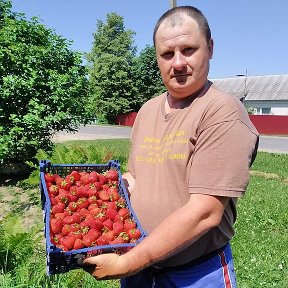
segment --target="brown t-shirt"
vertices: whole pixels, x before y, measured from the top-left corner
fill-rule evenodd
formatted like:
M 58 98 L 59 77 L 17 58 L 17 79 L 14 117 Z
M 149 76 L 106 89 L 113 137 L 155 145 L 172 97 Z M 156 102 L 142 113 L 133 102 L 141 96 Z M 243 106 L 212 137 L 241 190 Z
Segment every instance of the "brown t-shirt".
M 219 226 L 212 229 L 193 244 L 163 262 L 161 266 L 173 266 L 183 264 L 208 253 L 225 245 L 234 235 L 233 225 L 236 219 L 236 199 L 244 194 L 249 180 L 249 167 L 256 152 L 258 133 L 250 121 L 246 110 L 240 101 L 234 97 L 217 90 L 209 85 L 186 108 L 174 110 L 166 115 L 165 110 L 166 93 L 152 99 L 143 105 L 138 114 L 132 132 L 132 147 L 129 159 L 129 170 L 135 178 L 135 186 L 131 196 L 131 204 L 145 230 L 149 233 L 165 218 L 188 201 L 191 193 L 197 193 L 231 197 Z

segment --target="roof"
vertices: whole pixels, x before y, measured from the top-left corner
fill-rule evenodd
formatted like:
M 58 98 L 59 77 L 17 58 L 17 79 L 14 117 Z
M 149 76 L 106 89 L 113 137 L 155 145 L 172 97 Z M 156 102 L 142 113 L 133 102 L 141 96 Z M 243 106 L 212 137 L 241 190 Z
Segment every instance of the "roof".
M 288 74 L 283 74 L 279 75 L 253 76 L 240 76 L 231 78 L 217 79 L 211 79 L 215 87 L 223 91 L 231 94 L 235 96 L 240 100 L 246 94 L 245 100 L 258 100 L 262 101 L 268 100 L 272 101 L 279 100 L 288 100 Z

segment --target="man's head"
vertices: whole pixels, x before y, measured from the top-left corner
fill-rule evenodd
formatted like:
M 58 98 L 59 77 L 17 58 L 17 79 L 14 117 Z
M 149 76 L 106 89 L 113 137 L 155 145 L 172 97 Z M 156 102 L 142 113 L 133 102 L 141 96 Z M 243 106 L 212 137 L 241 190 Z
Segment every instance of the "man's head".
M 157 60 L 163 81 L 170 94 L 177 99 L 182 99 L 192 94 L 201 88 L 207 81 L 209 69 L 209 59 L 211 59 L 213 54 L 213 43 L 209 26 L 205 17 L 198 9 L 190 6 L 179 7 L 173 8 L 162 15 L 155 26 L 153 38 L 156 51 Z
M 153 42 L 155 47 L 155 36 L 157 32 L 159 27 L 164 20 L 170 20 L 172 25 L 177 23 L 181 14 L 185 14 L 195 20 L 198 24 L 201 31 L 206 37 L 207 42 L 208 44 L 211 39 L 211 31 L 208 22 L 206 18 L 201 11 L 194 7 L 190 6 L 180 6 L 171 9 L 167 11 L 160 17 L 155 26 L 153 36 Z

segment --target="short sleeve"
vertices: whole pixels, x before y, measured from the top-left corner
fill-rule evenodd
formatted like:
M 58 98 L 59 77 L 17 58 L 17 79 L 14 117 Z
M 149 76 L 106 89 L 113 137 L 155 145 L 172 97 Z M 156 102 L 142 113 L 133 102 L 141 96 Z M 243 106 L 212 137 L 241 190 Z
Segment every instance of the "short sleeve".
M 240 197 L 245 193 L 249 180 L 249 169 L 251 161 L 255 152 L 255 144 L 257 141 L 257 136 L 244 123 L 239 120 L 233 120 L 215 124 L 202 131 L 198 137 L 194 152 L 189 174 L 189 192 L 221 196 L 236 197 Z

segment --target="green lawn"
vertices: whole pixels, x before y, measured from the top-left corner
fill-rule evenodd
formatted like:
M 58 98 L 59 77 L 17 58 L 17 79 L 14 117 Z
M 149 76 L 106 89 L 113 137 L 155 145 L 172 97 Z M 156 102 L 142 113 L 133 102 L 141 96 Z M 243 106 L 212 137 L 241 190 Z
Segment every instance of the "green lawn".
M 259 152 L 255 162 L 251 168 L 251 180 L 245 196 L 238 201 L 238 218 L 235 226 L 236 234 L 232 241 L 238 284 L 239 288 L 278 287 L 288 287 L 287 261 L 288 257 L 288 235 L 287 231 L 288 223 L 287 211 L 288 195 L 288 154 L 274 154 Z M 43 244 L 43 224 L 39 193 L 37 188 L 38 178 L 38 170 L 30 178 L 22 181 L 20 186 L 5 184 L 0 187 L 0 236 L 0 288 L 11 288 L 19 287 L 40 288 L 47 287 L 51 288 L 110 287 L 119 287 L 118 281 L 96 281 L 91 276 L 79 269 L 60 275 L 46 276 L 45 269 L 45 256 Z M 120 160 L 122 171 L 127 169 L 127 160 L 130 147 L 127 139 L 116 140 L 76 141 L 57 145 L 53 155 L 47 155 L 39 150 L 38 159 L 49 159 L 53 163 L 105 163 L 112 158 Z M 2 218 L 10 213 L 10 217 Z

